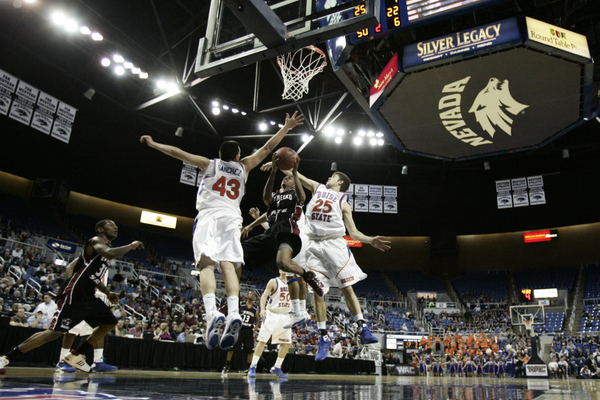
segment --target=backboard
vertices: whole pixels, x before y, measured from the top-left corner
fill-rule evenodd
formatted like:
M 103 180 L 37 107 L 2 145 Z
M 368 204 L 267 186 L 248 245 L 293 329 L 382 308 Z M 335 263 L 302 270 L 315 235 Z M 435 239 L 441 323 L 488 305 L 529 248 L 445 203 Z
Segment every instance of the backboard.
M 510 306 L 511 325 L 518 326 L 524 326 L 523 319 L 533 318 L 533 325 L 545 325 L 545 315 L 544 306 L 540 305 L 519 305 L 517 306 Z
M 211 0 L 206 36 L 200 40 L 196 61 L 195 72 L 199 77 L 205 77 L 228 71 L 281 55 L 300 48 L 324 42 L 329 39 L 347 35 L 361 29 L 377 25 L 379 17 L 379 1 L 373 0 L 273 0 L 267 1 L 268 5 L 286 27 L 285 39 L 283 43 L 270 48 L 261 43 L 253 32 L 247 32 L 246 27 L 227 6 L 226 1 L 238 1 L 236 0 Z M 239 0 L 240 8 L 248 0 Z

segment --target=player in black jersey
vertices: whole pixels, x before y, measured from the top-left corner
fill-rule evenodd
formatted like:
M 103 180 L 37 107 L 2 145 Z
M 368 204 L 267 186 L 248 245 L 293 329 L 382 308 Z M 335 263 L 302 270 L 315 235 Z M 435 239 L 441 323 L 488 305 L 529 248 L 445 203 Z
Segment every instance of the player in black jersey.
M 261 217 L 242 229 L 242 238 L 246 238 L 251 230 L 256 226 L 268 220 L 269 228 L 264 233 L 245 240 L 242 244 L 244 251 L 245 267 L 251 271 L 265 264 L 272 268 L 273 260 L 278 270 L 300 275 L 312 287 L 315 292 L 322 296 L 323 291 L 313 271 L 306 271 L 291 259 L 300 252 L 302 245 L 297 224 L 297 220 L 302 212 L 302 206 L 306 198 L 304 190 L 298 177 L 298 169 L 300 158 L 296 155 L 296 163 L 292 171 L 292 175 L 283 177 L 280 191 L 273 192 L 275 177 L 278 169 L 276 165 L 278 154 L 274 152 L 271 172 L 263 192 L 263 201 L 268 207 L 266 215 Z M 242 269 L 237 270 L 239 277 Z M 279 271 L 272 271 L 278 276 Z
M 58 308 L 53 317 L 49 329 L 35 334 L 0 358 L 0 374 L 6 373 L 4 367 L 12 360 L 19 355 L 30 351 L 60 337 L 80 322 L 84 320 L 91 326 L 95 328 L 92 334 L 67 356 L 64 361 L 76 368 L 88 373 L 92 368 L 86 363 L 84 354 L 94 346 L 92 345 L 102 339 L 116 325 L 117 321 L 110 309 L 104 302 L 95 296 L 96 288 L 105 294 L 111 302 L 118 302 L 118 295 L 110 291 L 101 281 L 102 276 L 108 271 L 109 260 L 121 257 L 130 251 L 144 246 L 140 241 L 134 241 L 128 245 L 116 248 L 110 248 L 110 243 L 117 237 L 118 229 L 115 223 L 110 220 L 102 220 L 97 223 L 95 229 L 97 235 L 87 242 L 81 255 L 76 262 L 84 265 L 74 266 L 74 273 L 58 297 Z
M 231 362 L 234 352 L 241 352 L 243 346 L 243 351 L 246 355 L 245 371 L 251 362 L 254 349 L 254 336 L 256 317 L 257 319 L 258 308 L 254 303 L 256 295 L 254 291 L 250 290 L 245 301 L 240 302 L 239 312 L 242 319 L 242 327 L 240 331 L 238 340 L 232 349 L 228 351 L 225 365 L 222 371 L 222 375 L 226 376 L 230 370 L 231 366 Z

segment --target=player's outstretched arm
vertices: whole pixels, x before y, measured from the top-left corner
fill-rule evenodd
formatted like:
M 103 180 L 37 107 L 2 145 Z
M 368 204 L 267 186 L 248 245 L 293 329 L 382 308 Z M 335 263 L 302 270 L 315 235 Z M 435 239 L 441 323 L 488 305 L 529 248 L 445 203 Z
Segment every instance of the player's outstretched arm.
M 278 156 L 277 152 L 274 151 L 272 161 L 272 168 L 268 179 L 263 190 L 263 200 L 264 204 L 268 207 L 271 205 L 273 197 L 273 191 L 275 178 L 277 170 L 277 164 Z
M 207 158 L 199 155 L 195 155 L 184 151 L 174 146 L 159 143 L 154 141 L 151 136 L 145 135 L 140 138 L 140 143 L 146 143 L 150 147 L 160 151 L 165 154 L 172 157 L 189 163 L 194 165 L 198 167 L 205 172 L 208 167 L 210 160 Z
M 296 155 L 296 161 L 293 169 L 292 170 L 292 174 L 294 181 L 294 187 L 296 196 L 299 203 L 303 204 L 306 199 L 306 195 L 302 183 L 300 179 L 300 174 L 298 173 L 298 169 L 300 161 L 299 155 Z
M 103 283 L 99 282 L 96 284 L 96 288 L 101 292 L 105 294 L 110 302 L 114 304 L 118 302 L 119 298 L 117 294 L 115 293 L 110 291 Z
M 130 251 L 140 248 L 144 248 L 143 243 L 139 241 L 135 241 L 127 245 L 119 247 L 114 248 L 110 248 L 104 241 L 98 237 L 94 237 L 91 241 L 91 244 L 94 251 L 104 257 L 110 259 L 119 258 L 126 254 Z
M 260 216 L 257 219 L 247 226 L 242 228 L 241 235 L 242 239 L 245 239 L 253 228 L 266 222 L 267 218 L 266 213 L 265 213 Z
M 342 208 L 344 223 L 349 234 L 352 238 L 371 245 L 377 249 L 381 251 L 385 251 L 390 249 L 390 241 L 383 240 L 383 237 L 379 236 L 375 236 L 373 237 L 365 235 L 357 229 L 355 224 L 353 220 L 351 208 L 348 203 L 344 203 Z
M 275 148 L 281 141 L 288 131 L 295 127 L 303 124 L 304 116 L 296 111 L 291 117 L 286 113 L 286 118 L 285 125 L 258 150 L 251 155 L 244 158 L 241 161 L 245 166 L 247 172 L 248 172 L 260 164 Z

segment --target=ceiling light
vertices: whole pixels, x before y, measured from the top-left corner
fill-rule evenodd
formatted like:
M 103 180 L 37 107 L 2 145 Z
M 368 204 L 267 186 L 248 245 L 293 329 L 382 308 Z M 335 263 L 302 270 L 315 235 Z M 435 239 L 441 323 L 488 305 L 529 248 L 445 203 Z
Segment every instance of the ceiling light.
M 337 136 L 335 139 L 335 143 L 340 144 L 342 143 L 342 138 L 341 136 Z
M 52 22 L 53 22 L 58 25 L 63 25 L 66 19 L 66 16 L 61 12 L 56 12 L 52 14 L 51 18 Z
M 330 136 L 334 134 L 334 128 L 330 126 L 327 126 L 323 131 L 325 135 Z
M 71 19 L 66 21 L 64 26 L 67 31 L 72 32 L 76 31 L 78 29 L 78 25 L 76 21 Z
M 141 71 L 141 69 L 137 67 L 133 67 L 131 71 L 134 74 L 139 75 Z
M 308 142 L 311 138 L 310 135 L 306 134 L 305 133 L 302 137 L 302 141 L 304 142 Z
M 239 111 L 237 108 L 233 108 L 232 107 L 231 112 L 236 114 L 240 112 Z
M 384 136 L 383 133 L 379 132 L 377 132 L 375 136 L 378 138 L 382 138 Z
M 217 101 L 213 100 L 211 104 L 212 104 L 212 106 L 218 107 L 219 105 L 219 103 Z
M 103 36 L 99 33 L 98 32 L 94 32 L 91 34 L 91 38 L 95 41 L 101 41 L 103 40 Z
M 362 145 L 363 141 L 362 137 L 354 137 L 353 141 L 355 145 Z
M 179 87 L 176 83 L 172 82 L 167 85 L 167 90 L 169 93 L 173 93 L 175 92 L 179 93 L 180 91 Z
M 262 131 L 266 131 L 267 129 L 267 124 L 263 122 L 259 124 L 259 129 Z
M 344 135 L 345 131 L 342 129 L 338 129 L 336 132 L 337 135 L 340 136 Z
M 218 107 L 213 107 L 212 109 L 212 113 L 215 115 L 219 115 L 221 111 L 222 110 Z
M 222 107 L 224 110 L 229 110 L 229 106 L 225 104 L 223 104 Z
M 114 62 L 118 63 L 122 63 L 124 62 L 124 58 L 121 55 L 115 54 L 113 57 Z
M 81 26 L 79 30 L 81 34 L 87 35 L 91 35 L 92 32 L 91 31 L 88 27 L 84 26 Z
M 273 127 L 276 123 L 275 121 L 270 121 L 270 123 Z
M 129 69 L 133 68 L 133 64 L 131 62 L 125 61 L 123 65 L 125 69 Z
M 108 58 L 106 58 L 106 57 L 101 60 L 101 65 L 105 67 L 106 67 L 110 66 L 111 62 L 109 58 L 108 60 Z
M 25 2 L 29 3 L 33 3 L 36 1 L 34 0 L 25 0 Z
M 123 75 L 125 71 L 125 69 L 121 66 L 120 65 L 115 68 L 115 73 L 118 75 Z
M 156 83 L 156 87 L 161 90 L 166 88 L 167 87 L 167 83 L 163 80 L 158 80 Z
M 373 131 L 369 131 L 367 134 L 368 137 L 374 137 L 374 135 L 375 135 Z
M 371 138 L 369 142 L 372 146 L 375 146 L 377 143 L 377 139 L 373 138 Z
M 377 143 L 379 146 L 383 146 L 384 145 L 384 141 L 383 139 L 379 139 L 378 138 Z
M 241 111 L 241 115 L 246 116 L 247 114 L 247 112 L 243 111 Z
M 139 78 L 142 79 L 147 79 L 149 76 L 150 75 L 146 72 L 140 72 L 139 74 Z
M 279 125 L 278 123 L 278 126 L 279 128 L 283 128 L 284 125 L 280 123 Z
M 367 133 L 363 130 L 360 130 L 358 133 L 359 136 L 365 136 L 366 134 Z

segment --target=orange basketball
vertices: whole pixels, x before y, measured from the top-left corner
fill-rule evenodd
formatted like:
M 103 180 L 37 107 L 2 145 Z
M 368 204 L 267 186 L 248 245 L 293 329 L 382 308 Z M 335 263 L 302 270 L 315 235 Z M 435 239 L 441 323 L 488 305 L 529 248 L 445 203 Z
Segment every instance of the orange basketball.
M 278 158 L 277 163 L 277 167 L 282 170 L 292 170 L 296 162 L 296 152 L 292 149 L 288 147 L 283 147 L 277 150 Z

